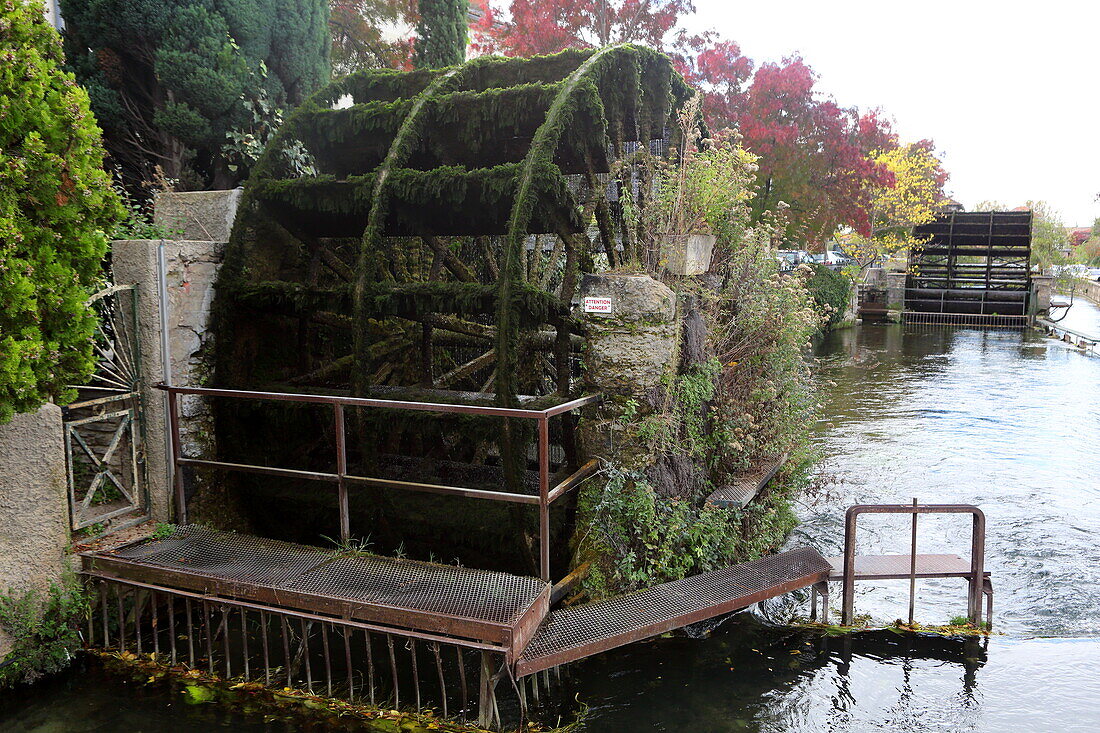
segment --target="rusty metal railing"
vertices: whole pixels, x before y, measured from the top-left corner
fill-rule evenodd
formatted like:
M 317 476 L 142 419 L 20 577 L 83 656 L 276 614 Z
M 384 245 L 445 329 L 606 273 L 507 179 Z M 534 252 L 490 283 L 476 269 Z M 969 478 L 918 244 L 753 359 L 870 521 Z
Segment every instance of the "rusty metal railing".
M 453 716 L 465 722 L 474 712 L 481 728 L 501 727 L 496 690 L 506 668 L 499 649 L 489 644 L 424 633 L 147 583 L 86 570 L 90 605 L 85 632 L 85 646 L 103 651 L 130 652 L 163 664 L 201 670 L 226 680 L 263 683 L 266 687 L 293 688 L 357 703 L 400 708 L 404 699 L 420 710 L 427 702 L 440 705 L 444 720 Z M 468 672 L 480 668 L 482 679 L 467 681 Z
M 549 512 L 551 504 L 597 471 L 599 463 L 596 459 L 584 463 L 554 487 L 550 486 L 550 442 L 549 419 L 600 401 L 601 395 L 584 396 L 542 409 L 533 409 L 322 395 L 172 386 L 161 384 L 157 387 L 167 392 L 169 428 L 172 448 L 173 482 L 178 522 L 187 525 L 187 502 L 180 472 L 182 465 L 326 482 L 336 484 L 340 518 L 340 534 L 342 541 L 351 537 L 347 486 L 354 484 L 525 504 L 538 506 L 540 534 L 540 576 L 545 581 L 550 582 L 549 545 Z M 348 473 L 344 407 L 378 408 L 536 420 L 537 424 L 537 454 L 539 490 L 537 495 L 389 479 Z M 335 441 L 335 472 L 311 471 L 195 458 L 182 455 L 178 403 L 181 395 L 323 404 L 332 406 Z
M 941 574 L 922 574 L 917 567 L 916 536 L 917 516 L 921 514 L 970 514 L 973 518 L 971 545 L 970 567 L 965 576 L 968 580 L 968 617 L 973 622 L 980 622 L 984 577 L 985 533 L 985 516 L 981 509 L 974 505 L 918 504 L 915 499 L 913 504 L 885 505 L 853 505 L 847 511 L 845 517 L 845 545 L 843 563 L 842 622 L 850 626 L 854 620 L 854 586 L 857 574 L 856 567 L 856 526 L 859 515 L 872 513 L 879 514 L 911 514 L 913 519 L 911 551 L 907 575 L 890 577 L 908 577 L 910 581 L 910 620 L 912 620 L 915 591 L 913 583 L 917 577 L 946 577 Z

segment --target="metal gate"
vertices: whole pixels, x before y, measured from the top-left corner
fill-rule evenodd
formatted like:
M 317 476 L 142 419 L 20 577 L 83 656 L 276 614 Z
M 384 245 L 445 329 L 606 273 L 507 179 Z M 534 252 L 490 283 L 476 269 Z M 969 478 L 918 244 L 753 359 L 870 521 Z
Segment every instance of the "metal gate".
M 113 285 L 93 295 L 87 303 L 99 316 L 95 337 L 96 368 L 85 384 L 76 386 L 77 400 L 63 408 L 68 491 L 71 527 L 74 531 L 94 527 L 94 534 L 103 534 L 148 519 L 148 508 L 140 380 L 140 351 L 137 327 L 138 297 L 137 285 Z

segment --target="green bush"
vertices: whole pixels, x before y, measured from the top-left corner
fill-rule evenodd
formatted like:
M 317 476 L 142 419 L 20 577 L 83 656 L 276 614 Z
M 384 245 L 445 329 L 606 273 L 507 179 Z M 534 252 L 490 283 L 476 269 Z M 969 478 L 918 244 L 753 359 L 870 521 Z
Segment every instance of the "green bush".
M 122 213 L 104 168 L 100 133 L 89 110 L 89 97 L 62 68 L 61 42 L 55 30 L 44 20 L 41 4 L 32 0 L 7 0 L 0 5 L 0 305 L 0 423 L 8 421 L 13 413 L 33 410 L 49 399 L 62 401 L 73 397 L 66 385 L 79 383 L 93 368 L 94 315 L 84 303 L 101 275 L 101 263 L 107 250 L 108 232 Z
M 847 308 L 851 290 L 851 281 L 846 275 L 819 264 L 810 265 L 813 274 L 807 279 L 806 286 L 814 301 L 816 308 L 822 317 L 823 324 L 823 330 L 827 331 L 839 323 L 843 318 Z
M 797 522 L 786 499 L 787 488 L 775 489 L 743 510 L 725 508 L 688 499 L 660 497 L 642 474 L 608 468 L 605 480 L 591 480 L 582 491 L 578 502 L 578 524 L 585 527 L 578 549 L 578 558 L 591 564 L 582 588 L 593 599 L 647 587 L 754 559 L 777 550 Z
M 31 681 L 64 668 L 81 645 L 79 629 L 89 614 L 89 603 L 87 595 L 75 576 L 69 575 L 61 585 L 52 584 L 44 604 L 34 591 L 21 595 L 0 595 L 0 627 L 11 639 L 12 649 L 5 657 L 0 668 L 0 688 Z

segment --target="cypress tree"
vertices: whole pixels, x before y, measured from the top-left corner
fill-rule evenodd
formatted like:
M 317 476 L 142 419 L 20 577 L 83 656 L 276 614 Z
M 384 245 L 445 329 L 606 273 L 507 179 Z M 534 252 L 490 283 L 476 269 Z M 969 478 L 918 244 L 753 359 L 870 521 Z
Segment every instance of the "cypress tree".
M 121 167 L 127 183 L 134 186 L 152 178 L 152 167 L 159 165 L 168 177 L 183 179 L 185 188 L 232 186 L 237 177 L 228 167 L 224 149 L 230 132 L 246 132 L 277 119 L 278 111 L 297 104 L 329 78 L 328 0 L 61 0 L 69 62 L 79 81 L 87 87 L 113 163 Z
M 414 47 L 414 65 L 418 68 L 437 68 L 459 64 L 465 61 L 468 23 L 468 0 L 420 0 L 419 6 L 420 19 L 417 25 L 417 36 Z
M 64 401 L 76 395 L 66 385 L 80 383 L 94 367 L 93 340 L 96 319 L 84 303 L 101 278 L 101 263 L 107 250 L 107 233 L 122 212 L 102 165 L 103 155 L 100 132 L 90 113 L 88 95 L 64 69 L 60 37 L 44 19 L 42 4 L 35 0 L 5 0 L 0 3 L 0 305 L 0 424 L 16 413 L 34 410 L 47 400 Z

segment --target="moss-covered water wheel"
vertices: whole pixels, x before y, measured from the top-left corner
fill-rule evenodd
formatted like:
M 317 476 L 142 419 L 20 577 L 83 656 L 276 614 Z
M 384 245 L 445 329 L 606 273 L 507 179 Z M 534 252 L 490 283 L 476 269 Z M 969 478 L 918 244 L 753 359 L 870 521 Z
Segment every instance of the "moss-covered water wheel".
M 579 280 L 601 254 L 611 266 L 636 257 L 637 237 L 618 204 L 621 195 L 639 196 L 647 189 L 642 161 L 691 92 L 664 55 L 631 45 L 527 59 L 479 58 L 458 67 L 410 72 L 367 70 L 331 83 L 290 115 L 247 182 L 217 290 L 217 381 L 220 386 L 285 391 L 319 391 L 437 402 L 457 401 L 513 406 L 569 396 L 580 333 L 569 311 Z M 443 474 L 449 483 L 465 481 L 523 491 L 530 434 L 516 421 L 371 410 L 355 415 L 352 463 L 403 477 Z M 271 458 L 273 445 L 283 466 L 291 453 L 302 467 L 329 467 L 331 439 L 324 416 L 293 409 L 235 405 L 217 412 L 219 449 L 226 458 Z M 562 463 L 576 463 L 569 421 L 554 436 Z M 373 493 L 362 501 L 374 507 L 409 503 Z M 429 466 L 409 463 L 409 457 L 443 457 Z M 374 515 L 373 532 L 386 531 L 386 518 Z M 479 517 L 495 502 L 476 502 Z M 469 467 L 459 478 L 451 464 Z

